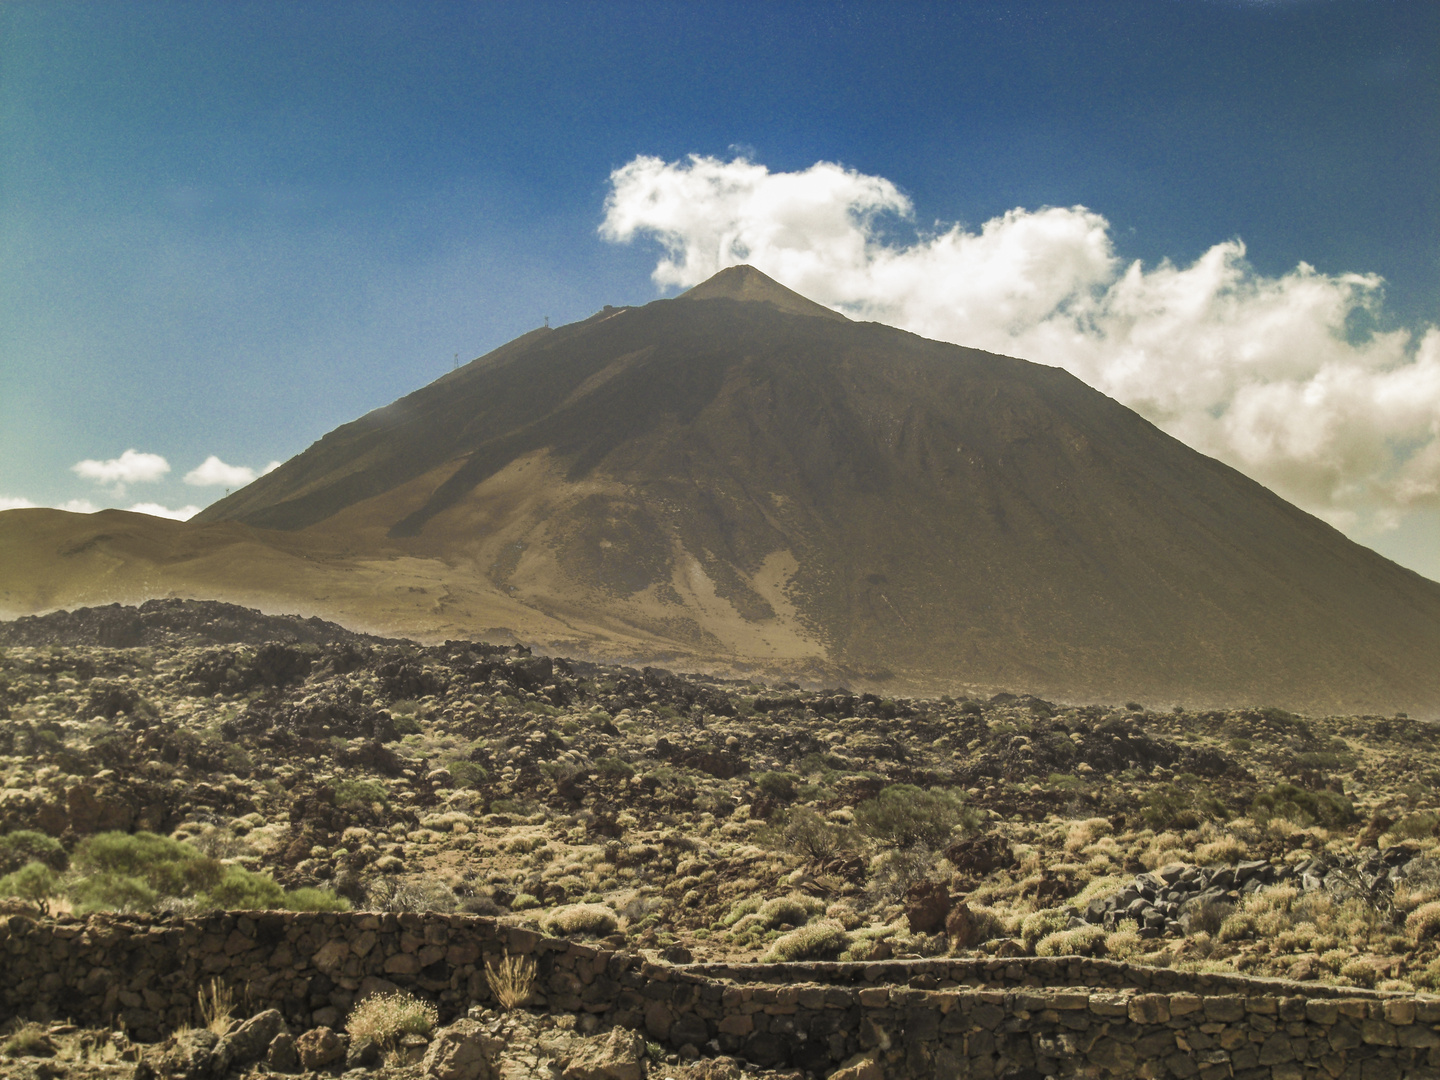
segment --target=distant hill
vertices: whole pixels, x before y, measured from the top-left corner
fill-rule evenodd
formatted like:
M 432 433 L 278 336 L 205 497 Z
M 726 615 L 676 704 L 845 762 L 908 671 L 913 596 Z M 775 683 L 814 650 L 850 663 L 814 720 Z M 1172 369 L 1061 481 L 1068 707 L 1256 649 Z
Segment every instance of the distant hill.
M 165 543 L 244 545 L 248 588 L 316 600 L 311 611 L 393 632 L 447 634 L 500 626 L 575 650 L 705 663 L 788 665 L 803 676 L 924 688 L 1003 687 L 1082 699 L 1137 697 L 1192 703 L 1254 702 L 1333 712 L 1440 709 L 1440 585 L 1385 560 L 1226 466 L 1195 452 L 1063 371 L 845 319 L 746 267 L 735 267 L 675 299 L 601 312 L 580 324 L 534 331 L 384 408 L 337 429 L 285 465 L 209 508 Z M 265 581 L 267 548 L 289 584 L 277 590 Z M 225 559 L 208 555 L 206 583 L 218 593 Z M 0 574 L 0 601 L 22 594 Z

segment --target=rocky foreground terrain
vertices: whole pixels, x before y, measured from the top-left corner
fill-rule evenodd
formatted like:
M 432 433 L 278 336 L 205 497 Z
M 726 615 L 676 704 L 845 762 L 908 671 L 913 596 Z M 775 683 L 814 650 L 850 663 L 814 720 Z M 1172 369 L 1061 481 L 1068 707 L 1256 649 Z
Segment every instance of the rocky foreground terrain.
M 1434 724 L 1401 716 L 1304 717 L 1264 706 L 1197 713 L 1162 706 L 1072 704 L 1002 693 L 987 700 L 894 698 L 836 688 L 763 685 L 537 656 L 521 646 L 459 641 L 424 647 L 214 603 L 154 600 L 140 609 L 96 609 L 0 625 L 0 895 L 8 913 L 38 918 L 109 909 L 196 912 L 222 906 L 464 911 L 621 947 L 670 963 L 991 955 L 1086 956 L 1394 990 L 1440 990 L 1440 755 Z M 15 1023 L 0 1044 L 0 1069 L 36 1076 L 154 1070 L 144 1052 L 121 1036 Z M 364 1058 L 332 1057 L 323 1067 L 421 1072 L 429 1033 Z M 654 1076 L 741 1075 L 740 1064 L 688 1063 L 646 1045 L 633 1067 Z M 467 1020 L 540 1044 L 562 1038 L 519 1010 Z M 175 1076 L 183 1049 L 171 1038 L 161 1064 Z

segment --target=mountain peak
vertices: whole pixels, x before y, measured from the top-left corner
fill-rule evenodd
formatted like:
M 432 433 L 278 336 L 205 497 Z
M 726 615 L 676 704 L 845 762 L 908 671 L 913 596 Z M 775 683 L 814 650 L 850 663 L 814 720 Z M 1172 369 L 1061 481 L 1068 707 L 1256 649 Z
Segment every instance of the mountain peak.
M 815 302 L 787 288 L 753 267 L 744 264 L 724 269 L 705 281 L 682 294 L 678 299 L 703 300 L 722 298 L 748 302 L 763 302 L 788 313 L 827 318 L 833 320 L 848 321 L 844 315 Z

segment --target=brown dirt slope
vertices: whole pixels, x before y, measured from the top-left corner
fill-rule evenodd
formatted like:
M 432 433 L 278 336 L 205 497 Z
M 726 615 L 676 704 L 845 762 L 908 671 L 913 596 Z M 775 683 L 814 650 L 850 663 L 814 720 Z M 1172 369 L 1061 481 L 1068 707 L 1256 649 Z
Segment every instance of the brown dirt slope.
M 1440 586 L 1384 560 L 1227 467 L 1196 453 L 1061 370 L 935 342 L 882 325 L 847 321 L 746 268 L 734 268 L 678 299 L 602 312 L 582 323 L 531 333 L 383 409 L 335 430 L 286 465 L 203 512 L 198 527 L 238 521 L 261 535 L 435 567 L 435 584 L 469 599 L 435 603 L 435 614 L 482 630 L 500 607 L 578 642 L 664 643 L 697 662 L 736 657 L 784 662 L 928 688 L 1003 686 L 1086 699 L 1147 695 L 1189 702 L 1266 702 L 1326 711 L 1440 708 Z

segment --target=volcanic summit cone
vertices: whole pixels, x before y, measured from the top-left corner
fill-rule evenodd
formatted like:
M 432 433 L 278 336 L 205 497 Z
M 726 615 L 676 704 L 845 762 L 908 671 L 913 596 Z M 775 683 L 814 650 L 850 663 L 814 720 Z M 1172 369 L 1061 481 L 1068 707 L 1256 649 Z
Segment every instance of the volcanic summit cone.
M 1440 585 L 1388 562 L 1226 466 L 1195 452 L 1062 370 L 932 341 L 880 324 L 853 322 L 782 287 L 751 267 L 733 267 L 678 298 L 604 312 L 574 325 L 533 331 L 409 396 L 332 432 L 286 465 L 209 508 L 187 528 L 227 522 L 331 543 L 330 551 L 444 566 L 444 587 L 486 593 L 511 606 L 510 626 L 528 613 L 599 648 L 607 639 L 665 647 L 691 660 L 775 661 L 931 689 L 1002 686 L 1076 698 L 1163 695 L 1165 701 L 1252 702 L 1331 710 L 1440 707 Z

